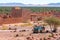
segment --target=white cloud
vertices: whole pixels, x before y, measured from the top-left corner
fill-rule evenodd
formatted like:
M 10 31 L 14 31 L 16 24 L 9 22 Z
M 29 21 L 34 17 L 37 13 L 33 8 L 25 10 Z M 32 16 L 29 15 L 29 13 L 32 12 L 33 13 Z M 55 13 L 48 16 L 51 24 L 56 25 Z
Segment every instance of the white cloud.
M 60 0 L 0 0 L 0 3 L 8 3 L 15 2 L 20 3 L 31 4 L 42 4 L 53 3 L 60 2 Z

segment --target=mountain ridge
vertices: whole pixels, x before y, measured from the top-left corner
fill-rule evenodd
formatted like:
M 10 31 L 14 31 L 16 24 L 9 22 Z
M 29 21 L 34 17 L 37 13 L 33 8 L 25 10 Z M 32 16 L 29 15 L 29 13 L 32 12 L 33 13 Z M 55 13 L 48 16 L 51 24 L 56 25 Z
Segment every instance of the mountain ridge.
M 0 6 L 16 6 L 27 7 L 35 7 L 33 6 L 38 7 L 55 7 L 57 4 L 57 8 L 59 6 L 60 8 L 60 3 L 50 3 L 45 5 L 39 4 L 30 4 L 18 3 L 0 3 Z
M 60 3 L 50 3 L 47 5 L 60 5 Z

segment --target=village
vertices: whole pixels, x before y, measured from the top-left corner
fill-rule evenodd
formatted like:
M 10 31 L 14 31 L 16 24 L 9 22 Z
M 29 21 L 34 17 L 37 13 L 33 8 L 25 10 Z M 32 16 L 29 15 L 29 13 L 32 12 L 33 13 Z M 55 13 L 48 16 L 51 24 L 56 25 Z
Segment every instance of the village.
M 22 8 L 20 7 L 12 7 L 11 12 L 9 13 L 2 14 L 4 13 L 0 14 L 0 22 L 1 20 L 0 24 L 6 24 L 15 23 L 19 23 L 24 22 L 22 23 L 29 21 L 38 21 L 43 20 L 47 17 L 49 17 L 53 16 L 59 18 L 60 18 L 60 12 L 55 10 L 52 10 L 45 12 L 46 11 L 42 12 L 32 12 L 31 10 Z M 45 10 L 45 9 L 44 8 L 44 10 Z
M 31 10 L 22 8 L 20 7 L 12 7 L 11 11 L 12 12 L 3 14 L 4 12 L 1 14 L 0 15 L 0 40 L 60 40 L 60 12 L 55 10 L 46 11 L 42 12 L 32 12 Z M 44 8 L 44 10 L 45 10 L 45 9 Z

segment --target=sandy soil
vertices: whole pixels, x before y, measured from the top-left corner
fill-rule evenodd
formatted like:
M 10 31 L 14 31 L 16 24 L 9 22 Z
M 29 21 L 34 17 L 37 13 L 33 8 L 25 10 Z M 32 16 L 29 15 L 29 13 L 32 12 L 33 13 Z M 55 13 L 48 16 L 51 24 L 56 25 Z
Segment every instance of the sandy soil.
M 20 30 L 25 29 L 27 31 L 21 32 L 23 31 L 19 31 L 19 28 L 18 30 L 17 29 L 15 33 L 15 30 L 0 30 L 0 40 L 42 40 L 40 39 L 44 40 L 45 37 L 46 39 L 47 40 L 58 40 L 56 39 L 60 40 L 60 32 L 56 33 L 54 33 L 54 37 L 50 37 L 48 36 L 52 34 L 48 33 L 43 33 L 33 34 L 32 31 L 32 27 L 26 27 L 24 28 L 20 28 L 21 29 Z M 15 35 L 19 34 L 18 35 L 18 36 Z

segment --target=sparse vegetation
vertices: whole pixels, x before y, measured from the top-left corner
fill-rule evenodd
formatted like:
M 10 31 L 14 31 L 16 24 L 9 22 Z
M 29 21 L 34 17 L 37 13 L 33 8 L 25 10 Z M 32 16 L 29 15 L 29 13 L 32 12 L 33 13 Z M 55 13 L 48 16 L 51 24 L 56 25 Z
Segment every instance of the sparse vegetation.
M 50 17 L 48 18 L 45 19 L 46 24 L 47 22 L 49 26 L 50 24 L 50 28 L 52 32 L 53 31 L 52 28 L 53 26 L 54 28 L 54 32 L 57 32 L 57 28 L 60 24 L 60 20 L 58 18 L 54 17 Z M 53 37 L 53 34 L 51 31 L 52 34 Z
M 41 12 L 53 10 L 60 11 L 60 7 L 25 7 L 23 8 L 28 9 L 34 12 Z
M 28 9 L 32 11 L 33 12 L 43 12 L 53 10 L 60 11 L 60 7 L 21 7 L 24 9 Z M 0 14 L 3 13 L 10 13 L 12 8 L 13 7 L 0 7 Z

